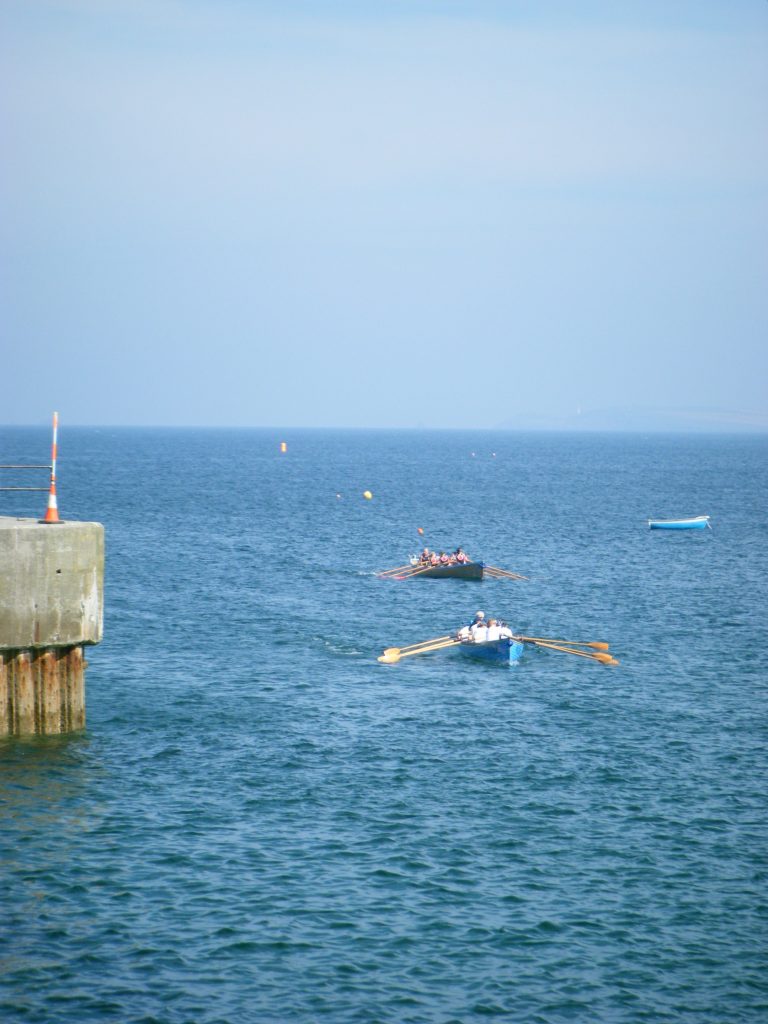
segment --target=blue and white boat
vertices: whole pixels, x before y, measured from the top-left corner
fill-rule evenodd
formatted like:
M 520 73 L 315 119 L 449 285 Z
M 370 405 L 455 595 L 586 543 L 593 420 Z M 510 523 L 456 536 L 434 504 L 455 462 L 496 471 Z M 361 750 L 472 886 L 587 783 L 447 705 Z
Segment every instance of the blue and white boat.
M 648 524 L 651 529 L 666 529 L 670 530 L 693 529 L 703 529 L 710 526 L 709 521 L 710 517 L 708 515 L 696 517 L 677 519 L 649 519 Z
M 509 638 L 481 642 L 463 641 L 456 646 L 461 655 L 504 664 L 513 664 L 521 658 L 524 647 L 522 642 Z

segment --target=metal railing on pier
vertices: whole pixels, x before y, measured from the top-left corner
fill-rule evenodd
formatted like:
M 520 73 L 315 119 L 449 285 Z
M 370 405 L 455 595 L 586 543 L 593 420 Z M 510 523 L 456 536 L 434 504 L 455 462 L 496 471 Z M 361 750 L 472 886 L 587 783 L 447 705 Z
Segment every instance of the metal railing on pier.
M 27 470 L 46 470 L 50 472 L 50 478 L 49 485 L 45 487 L 12 485 L 0 486 L 0 491 L 30 491 L 43 492 L 47 491 L 49 495 L 48 504 L 45 516 L 40 522 L 55 523 L 59 522 L 56 492 L 57 433 L 58 429 L 58 412 L 53 412 L 53 434 L 51 454 L 51 463 L 46 465 L 32 464 L 0 464 L 0 470 L 22 471 Z
M 22 464 L 0 464 L 0 470 L 45 470 L 50 472 L 52 468 L 51 464 L 42 465 Z M 0 485 L 0 491 L 49 491 L 49 486 L 38 487 L 30 486 L 14 486 Z

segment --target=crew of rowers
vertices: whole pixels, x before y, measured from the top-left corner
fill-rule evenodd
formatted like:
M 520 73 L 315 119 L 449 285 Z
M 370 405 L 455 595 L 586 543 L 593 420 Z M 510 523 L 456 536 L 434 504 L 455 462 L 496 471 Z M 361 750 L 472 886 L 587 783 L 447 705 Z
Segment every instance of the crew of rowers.
M 483 611 L 478 611 L 470 624 L 464 626 L 457 630 L 456 637 L 459 641 L 466 643 L 484 643 L 513 637 L 514 635 L 509 627 L 500 620 L 492 618 L 486 619 Z
M 452 553 L 430 551 L 428 547 L 425 547 L 418 559 L 416 564 L 433 566 L 444 565 L 464 564 L 472 562 L 460 546 Z

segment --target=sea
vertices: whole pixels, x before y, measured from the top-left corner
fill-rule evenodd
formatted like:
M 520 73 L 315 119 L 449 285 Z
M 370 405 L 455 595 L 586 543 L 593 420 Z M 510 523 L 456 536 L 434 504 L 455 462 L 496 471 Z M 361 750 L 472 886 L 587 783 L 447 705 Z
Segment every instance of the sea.
M 751 435 L 570 434 L 497 432 L 69 428 L 58 430 L 58 506 L 62 519 L 102 522 L 106 539 L 104 640 L 87 651 L 87 729 L 71 736 L 0 741 L 0 1019 L 6 1024 L 467 1024 L 471 1022 L 727 1024 L 768 1021 L 768 668 L 768 436 Z M 617 667 L 530 645 L 516 666 L 477 663 L 444 649 L 380 664 L 381 651 L 442 635 L 469 621 L 478 609 L 529 636 L 610 643 Z M 472 556 L 528 579 L 382 580 L 376 572 L 403 564 L 425 544 L 440 551 L 462 546 Z M 0 463 L 47 462 L 51 444 L 47 428 L 0 429 Z M 45 510 L 45 493 L 1 492 L 0 514 L 39 517 Z M 648 517 L 711 515 L 711 530 L 650 531 Z

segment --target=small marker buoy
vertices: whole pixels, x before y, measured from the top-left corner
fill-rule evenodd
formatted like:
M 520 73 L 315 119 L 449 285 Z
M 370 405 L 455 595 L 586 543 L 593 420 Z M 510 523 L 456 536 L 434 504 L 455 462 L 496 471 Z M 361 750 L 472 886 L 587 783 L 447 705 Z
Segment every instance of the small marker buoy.
M 336 498 L 339 499 L 341 499 L 341 494 L 337 492 L 336 494 Z
M 367 500 L 371 500 L 373 496 L 371 491 L 367 490 L 363 492 L 363 497 Z
M 286 453 L 287 451 L 287 443 L 285 442 L 281 442 L 280 445 L 280 452 L 282 453 Z
M 425 534 L 423 528 L 419 527 L 418 529 L 417 527 L 417 532 L 421 535 Z

